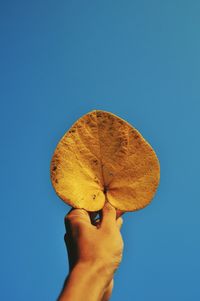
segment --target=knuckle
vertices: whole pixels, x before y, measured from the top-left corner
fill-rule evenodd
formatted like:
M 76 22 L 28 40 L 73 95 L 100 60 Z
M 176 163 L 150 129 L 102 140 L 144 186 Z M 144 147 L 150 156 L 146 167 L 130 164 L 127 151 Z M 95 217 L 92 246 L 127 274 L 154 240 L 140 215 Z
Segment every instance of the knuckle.
M 77 220 L 76 217 L 77 216 L 75 216 L 70 213 L 71 214 L 69 214 L 66 216 L 64 221 L 66 228 L 70 227 L 74 225 L 76 220 Z
M 76 217 L 72 215 L 70 215 L 66 217 L 65 221 L 70 224 L 74 224 L 76 220 Z
M 73 209 L 75 210 L 71 210 L 65 217 L 65 219 L 70 221 L 70 220 L 74 218 L 75 214 L 76 216 L 79 209 Z
M 69 222 L 70 222 L 72 218 L 70 214 L 69 214 L 67 216 L 66 214 L 64 221 L 66 222 L 64 223 Z
M 85 215 L 86 213 L 87 212 L 83 209 L 77 209 L 79 208 L 75 209 L 69 212 L 67 216 L 70 218 L 76 217 L 81 215 Z

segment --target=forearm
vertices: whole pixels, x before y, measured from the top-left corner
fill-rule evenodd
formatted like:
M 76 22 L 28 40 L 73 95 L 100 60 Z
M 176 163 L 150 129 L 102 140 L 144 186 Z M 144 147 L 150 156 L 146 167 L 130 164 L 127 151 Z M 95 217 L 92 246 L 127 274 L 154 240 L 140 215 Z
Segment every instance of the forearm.
M 101 301 L 106 290 L 113 276 L 113 273 L 107 270 L 103 265 L 99 264 L 95 264 L 91 265 L 79 263 L 73 269 L 70 273 L 68 277 L 62 292 L 58 300 L 61 301 L 79 301 L 83 300 L 92 301 Z

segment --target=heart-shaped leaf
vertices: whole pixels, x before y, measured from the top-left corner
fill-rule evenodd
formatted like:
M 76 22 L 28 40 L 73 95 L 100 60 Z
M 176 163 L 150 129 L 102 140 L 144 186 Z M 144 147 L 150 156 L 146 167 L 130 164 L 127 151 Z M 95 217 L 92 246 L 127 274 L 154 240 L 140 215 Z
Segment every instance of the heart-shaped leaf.
M 83 208 L 89 211 L 97 211 L 102 209 L 106 200 L 112 204 L 117 209 L 124 211 L 134 211 L 142 208 L 149 204 L 153 197 L 159 184 L 160 172 L 159 161 L 153 149 L 137 130 L 125 121 L 113 114 L 105 111 L 95 110 L 85 115 L 78 120 L 62 138 L 56 148 L 51 163 L 51 178 L 54 189 L 60 198 L 73 207 L 78 208 Z

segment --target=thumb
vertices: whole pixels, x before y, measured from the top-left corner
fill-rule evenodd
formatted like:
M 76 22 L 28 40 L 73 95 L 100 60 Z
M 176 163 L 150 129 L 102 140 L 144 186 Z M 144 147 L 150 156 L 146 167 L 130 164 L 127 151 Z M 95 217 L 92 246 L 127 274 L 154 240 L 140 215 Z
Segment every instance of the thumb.
M 116 223 L 116 210 L 107 200 L 102 210 L 102 216 L 101 227 L 103 228 L 108 227 L 112 227 L 112 225 Z

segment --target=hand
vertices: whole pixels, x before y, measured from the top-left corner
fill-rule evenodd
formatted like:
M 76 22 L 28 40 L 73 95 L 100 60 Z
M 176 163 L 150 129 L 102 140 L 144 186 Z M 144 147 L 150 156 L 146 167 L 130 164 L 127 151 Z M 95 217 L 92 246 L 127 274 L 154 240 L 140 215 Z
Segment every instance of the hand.
M 104 207 L 102 211 L 102 219 L 101 223 L 96 223 L 96 225 L 92 225 L 90 218 L 89 213 L 83 209 L 75 209 L 70 212 L 65 218 L 65 222 L 67 234 L 65 235 L 65 239 L 70 260 L 70 270 L 78 263 L 82 263 L 90 265 L 94 265 L 96 264 L 106 268 L 107 272 L 113 274 L 118 267 L 121 261 L 122 257 L 123 245 L 123 241 L 119 229 L 122 223 L 122 218 L 118 218 L 116 221 L 116 210 L 111 204 L 107 202 Z
M 65 240 L 68 252 L 68 257 L 70 270 L 72 270 L 72 269 L 77 261 L 76 246 L 74 245 L 73 240 L 70 234 L 70 232 L 71 232 L 69 227 L 68 218 L 69 217 L 68 214 L 65 218 L 65 222 L 67 234 L 66 232 L 65 236 Z M 112 291 L 114 283 L 114 279 L 112 279 L 108 285 L 101 301 L 105 301 L 109 300 L 112 293 Z M 92 224 L 98 228 L 99 230 L 100 224 L 101 224 L 100 219 L 94 220 L 96 213 L 90 213 L 90 219 L 92 220 Z M 123 221 L 121 217 L 118 217 L 116 221 L 117 226 L 120 231 Z M 120 213 L 118 210 L 117 215 L 120 216 L 121 212 Z
M 122 258 L 123 245 L 123 241 L 119 230 L 122 224 L 122 217 L 116 219 L 116 210 L 107 201 L 102 211 L 102 217 L 101 222 L 97 221 L 92 225 L 89 213 L 83 209 L 74 209 L 65 217 L 65 222 L 67 233 L 65 236 L 69 259 L 70 273 L 77 269 L 78 266 L 87 267 L 83 270 L 90 270 L 96 267 L 98 271 L 97 276 L 103 280 L 104 286 L 104 290 L 99 300 L 108 300 L 112 292 L 113 280 L 113 275 L 120 263 Z

